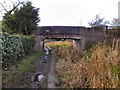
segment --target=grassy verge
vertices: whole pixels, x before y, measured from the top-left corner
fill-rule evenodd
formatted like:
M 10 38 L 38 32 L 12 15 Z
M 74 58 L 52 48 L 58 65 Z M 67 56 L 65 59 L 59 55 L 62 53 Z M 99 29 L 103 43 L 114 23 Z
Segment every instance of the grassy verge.
M 36 62 L 39 57 L 44 54 L 44 51 L 33 51 L 32 53 L 27 56 L 26 56 L 19 62 L 15 65 L 11 66 L 8 70 L 3 70 L 2 76 L 3 80 L 2 82 L 3 84 L 3 88 L 11 88 L 9 87 L 16 88 L 27 88 L 29 85 L 31 77 L 31 75 L 35 72 L 36 68 Z

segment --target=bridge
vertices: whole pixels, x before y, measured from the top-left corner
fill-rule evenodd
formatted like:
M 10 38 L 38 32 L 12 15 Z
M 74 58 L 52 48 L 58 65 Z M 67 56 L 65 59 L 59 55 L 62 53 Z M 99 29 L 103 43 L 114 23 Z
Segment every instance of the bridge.
M 80 50 L 84 49 L 87 42 L 94 42 L 103 40 L 106 34 L 107 27 L 105 26 L 94 27 L 88 28 L 80 26 L 81 27 L 75 26 L 41 26 L 43 27 L 38 27 L 38 30 L 37 30 L 33 32 L 36 36 L 37 43 L 35 47 L 36 47 L 37 51 L 38 50 L 40 45 L 42 45 L 44 48 L 44 39 L 73 39 L 73 48 L 79 50 Z

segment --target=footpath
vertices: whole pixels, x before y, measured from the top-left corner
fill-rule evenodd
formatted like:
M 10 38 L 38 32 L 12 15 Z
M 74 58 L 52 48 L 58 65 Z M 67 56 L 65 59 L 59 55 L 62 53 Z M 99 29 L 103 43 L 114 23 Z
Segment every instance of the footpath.
M 56 84 L 58 81 L 57 80 L 55 68 L 56 68 L 56 61 L 54 53 L 52 52 L 50 48 L 45 48 L 46 53 L 42 56 L 41 56 L 37 62 L 37 69 L 34 75 L 32 76 L 29 88 L 57 88 L 56 85 Z

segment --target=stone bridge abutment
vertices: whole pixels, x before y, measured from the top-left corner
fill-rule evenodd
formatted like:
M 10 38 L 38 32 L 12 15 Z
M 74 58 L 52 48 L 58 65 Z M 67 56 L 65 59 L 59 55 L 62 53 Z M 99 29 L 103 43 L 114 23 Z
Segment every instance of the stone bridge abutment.
M 73 49 L 79 50 L 83 50 L 85 48 L 85 44 L 86 40 L 85 38 L 80 38 L 82 39 L 73 39 Z

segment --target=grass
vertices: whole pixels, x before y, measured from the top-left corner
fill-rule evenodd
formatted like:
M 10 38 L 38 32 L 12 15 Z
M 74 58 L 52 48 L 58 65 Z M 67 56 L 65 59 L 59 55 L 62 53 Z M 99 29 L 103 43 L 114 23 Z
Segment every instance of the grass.
M 31 77 L 32 76 L 28 74 L 32 74 L 36 69 L 36 62 L 39 57 L 44 54 L 44 51 L 33 51 L 32 53 L 25 57 L 16 65 L 11 66 L 8 70 L 5 71 L 4 69 L 2 74 L 3 78 L 3 82 L 2 80 L 3 86 L 3 88 L 8 88 L 13 87 L 11 88 L 15 87 L 19 88 L 21 87 L 25 88 L 29 86 L 30 81 Z
M 59 42 L 49 42 L 44 45 L 48 47 L 63 46 L 63 47 L 66 46 L 64 47 L 68 47 L 72 46 L 72 42 L 70 41 L 63 41 Z
M 115 43 L 114 40 L 112 46 L 107 45 L 104 41 L 104 43 L 100 43 L 92 47 L 90 51 L 86 53 L 82 52 L 78 52 L 74 50 L 70 47 L 66 48 L 66 47 L 57 46 L 59 47 L 54 47 L 54 50 L 56 54 L 57 59 L 56 68 L 57 73 L 59 78 L 59 80 L 61 87 L 78 88 L 119 88 L 120 86 L 120 81 L 119 76 L 118 78 L 120 72 L 119 69 L 119 65 L 120 59 L 119 52 L 120 46 L 118 42 Z

